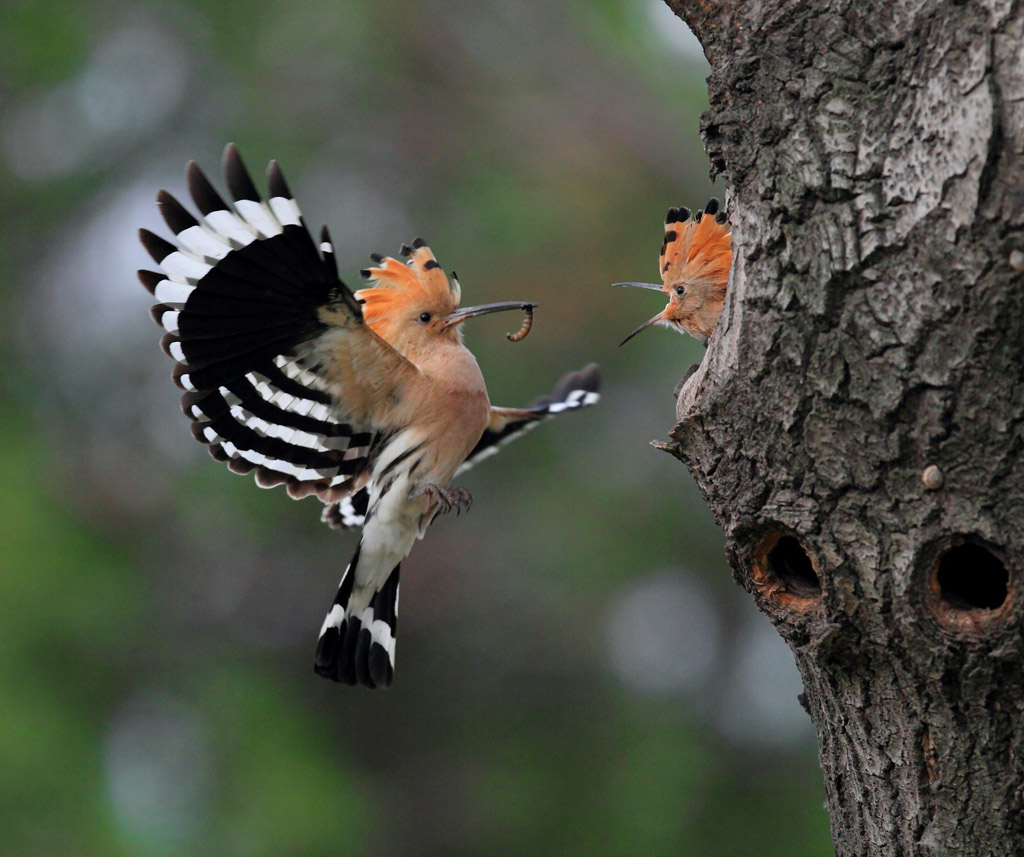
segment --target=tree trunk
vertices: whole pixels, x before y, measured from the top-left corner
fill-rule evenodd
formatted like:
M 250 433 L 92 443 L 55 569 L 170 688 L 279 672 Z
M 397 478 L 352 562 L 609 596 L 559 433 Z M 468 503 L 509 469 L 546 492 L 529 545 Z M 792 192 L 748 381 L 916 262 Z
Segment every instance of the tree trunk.
M 1021 620 L 1024 547 L 1024 27 L 1024 4 L 992 0 L 759 0 L 667 0 L 700 38 L 711 64 L 710 104 L 701 126 L 714 171 L 725 176 L 733 231 L 733 268 L 727 305 L 702 364 L 679 393 L 676 430 L 666 448 L 688 466 L 722 527 L 734 572 L 793 649 L 818 737 L 837 855 L 1024 855 L 1024 639 Z

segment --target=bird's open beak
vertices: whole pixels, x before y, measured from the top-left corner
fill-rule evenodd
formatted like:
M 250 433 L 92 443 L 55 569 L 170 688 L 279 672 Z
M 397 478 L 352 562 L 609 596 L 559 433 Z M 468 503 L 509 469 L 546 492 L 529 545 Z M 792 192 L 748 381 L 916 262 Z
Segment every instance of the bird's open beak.
M 447 328 L 456 325 L 472 317 L 497 312 L 513 310 L 527 311 L 536 307 L 537 303 L 525 302 L 500 302 L 463 308 L 456 310 L 445 317 L 443 326 Z
M 639 282 L 622 282 L 618 283 L 613 283 L 612 286 L 621 286 L 638 287 L 658 291 L 663 291 L 663 286 L 649 283 Z
M 663 313 L 660 313 L 642 324 L 632 332 L 620 343 L 620 347 L 641 332 L 656 323 L 662 319 Z M 611 284 L 614 286 L 625 286 L 638 287 L 656 291 L 663 292 L 663 287 L 655 284 L 640 282 L 621 282 Z
M 642 324 L 633 331 L 620 343 L 620 347 L 642 331 L 662 320 L 663 316 L 663 312 L 658 314 Z

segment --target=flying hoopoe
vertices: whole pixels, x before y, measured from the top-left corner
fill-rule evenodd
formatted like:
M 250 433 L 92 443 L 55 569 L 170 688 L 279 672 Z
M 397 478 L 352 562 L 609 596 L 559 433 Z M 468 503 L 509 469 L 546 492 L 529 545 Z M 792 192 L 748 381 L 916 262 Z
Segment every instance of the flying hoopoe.
M 642 287 L 663 292 L 670 299 L 664 310 L 638 327 L 622 341 L 621 346 L 651 325 L 660 324 L 702 340 L 705 346 L 716 325 L 724 303 L 731 262 L 731 235 L 724 211 L 720 211 L 718 199 L 711 198 L 704 210 L 698 210 L 692 217 L 688 208 L 671 208 L 666 216 L 665 232 L 659 260 L 659 271 L 663 281 L 662 285 L 637 282 L 622 282 L 613 285 Z
M 492 407 L 476 359 L 462 343 L 462 321 L 479 315 L 518 308 L 526 311 L 525 334 L 534 304 L 514 301 L 458 309 L 461 290 L 454 273 L 450 282 L 422 238 L 401 249 L 408 262 L 373 254 L 373 266 L 360 272 L 369 285 L 355 294 L 340 280 L 330 239 L 325 227 L 318 245 L 312 240 L 276 160 L 268 165 L 269 199 L 261 198 L 233 145 L 226 147 L 223 166 L 234 205 L 227 205 L 192 161 L 186 171 L 190 194 L 202 217 L 197 219 L 166 191 L 158 193 L 158 205 L 179 246 L 141 229 L 140 240 L 164 273 L 142 270 L 138 277 L 158 301 L 151 314 L 166 331 L 161 346 L 176 362 L 173 379 L 185 392 L 181 403 L 195 437 L 234 472 L 253 472 L 260 487 L 284 484 L 293 499 L 314 495 L 326 504 L 322 519 L 335 528 L 362 527 L 362 533 L 319 634 L 314 664 L 317 674 L 345 683 L 387 688 L 393 678 L 400 564 L 437 515 L 468 508 L 472 498 L 464 489 L 449 486 L 450 479 L 547 417 L 597 402 L 600 373 L 594 364 L 563 377 L 551 394 L 522 409 Z

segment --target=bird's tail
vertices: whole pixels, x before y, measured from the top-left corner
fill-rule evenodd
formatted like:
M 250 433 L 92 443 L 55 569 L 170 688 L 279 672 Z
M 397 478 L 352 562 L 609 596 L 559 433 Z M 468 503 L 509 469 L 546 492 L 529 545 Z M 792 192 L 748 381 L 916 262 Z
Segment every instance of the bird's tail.
M 314 668 L 318 675 L 349 685 L 359 684 L 371 688 L 387 688 L 393 680 L 397 623 L 400 565 L 396 565 L 382 587 L 375 592 L 364 607 L 353 603 L 354 580 L 362 546 L 360 542 L 342 577 L 337 594 L 321 628 L 316 650 Z

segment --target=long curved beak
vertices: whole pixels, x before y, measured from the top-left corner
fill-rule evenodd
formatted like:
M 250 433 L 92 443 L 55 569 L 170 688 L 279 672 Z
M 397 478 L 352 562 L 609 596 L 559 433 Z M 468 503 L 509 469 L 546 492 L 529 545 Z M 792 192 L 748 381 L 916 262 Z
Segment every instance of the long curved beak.
M 456 310 L 445 317 L 444 322 L 444 328 L 459 324 L 468 319 L 477 316 L 497 312 L 513 310 L 532 310 L 538 304 L 530 302 L 500 302 L 463 308 Z
M 612 286 L 619 286 L 638 287 L 658 291 L 663 291 L 663 287 L 659 285 L 641 282 L 621 282 L 617 283 L 613 283 Z
M 633 331 L 620 343 L 620 347 L 644 330 L 662 320 L 663 313 L 658 314 L 642 324 Z

